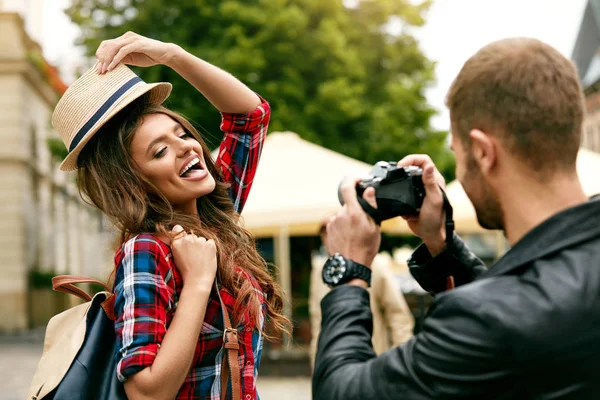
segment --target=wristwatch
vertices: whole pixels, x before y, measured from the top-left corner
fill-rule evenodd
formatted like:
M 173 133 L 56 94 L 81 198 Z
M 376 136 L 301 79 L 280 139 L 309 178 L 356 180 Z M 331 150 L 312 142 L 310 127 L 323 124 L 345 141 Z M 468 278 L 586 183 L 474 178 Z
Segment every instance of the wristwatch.
M 337 253 L 336 253 L 326 261 L 322 271 L 322 280 L 330 287 L 334 287 L 345 283 L 357 278 L 365 281 L 370 288 L 371 281 L 371 270 L 367 267 L 361 264 L 348 259 Z

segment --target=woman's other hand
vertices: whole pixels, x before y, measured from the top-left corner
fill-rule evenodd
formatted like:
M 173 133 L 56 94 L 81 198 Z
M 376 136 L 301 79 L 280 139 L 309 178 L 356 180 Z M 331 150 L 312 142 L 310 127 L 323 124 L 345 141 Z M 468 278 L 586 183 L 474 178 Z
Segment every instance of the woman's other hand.
M 190 233 L 186 233 L 180 225 L 176 225 L 171 232 L 175 234 L 175 236 L 171 243 L 171 248 L 176 266 L 181 274 L 184 282 L 184 286 L 194 286 L 202 288 L 210 288 L 214 281 L 217 268 L 217 257 L 216 246 L 213 240 L 208 240 Z
M 133 32 L 128 32 L 117 38 L 103 41 L 100 45 L 96 52 L 96 57 L 99 61 L 96 67 L 98 74 L 103 74 L 115 68 L 119 63 L 123 63 L 136 66 L 147 67 L 159 64 L 167 65 L 171 62 L 175 55 L 181 48 L 175 44 L 162 42 L 142 36 Z

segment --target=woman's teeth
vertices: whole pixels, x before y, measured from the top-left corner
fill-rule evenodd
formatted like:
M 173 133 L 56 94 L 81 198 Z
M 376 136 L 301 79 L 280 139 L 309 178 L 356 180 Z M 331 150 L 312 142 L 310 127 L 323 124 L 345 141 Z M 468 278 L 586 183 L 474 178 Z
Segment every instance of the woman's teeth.
M 191 161 L 183 168 L 181 174 L 180 172 L 180 176 L 182 176 L 188 172 L 193 166 L 199 163 L 199 158 L 196 158 Z

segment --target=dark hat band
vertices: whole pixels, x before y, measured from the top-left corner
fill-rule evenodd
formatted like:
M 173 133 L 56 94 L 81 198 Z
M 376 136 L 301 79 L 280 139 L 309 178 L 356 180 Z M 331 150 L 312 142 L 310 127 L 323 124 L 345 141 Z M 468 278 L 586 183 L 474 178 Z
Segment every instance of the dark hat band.
M 77 133 L 73 139 L 69 147 L 69 152 L 73 151 L 89 131 L 107 112 L 128 90 L 138 83 L 143 82 L 141 78 L 135 76 L 124 84 L 109 97 L 106 101 L 83 126 Z

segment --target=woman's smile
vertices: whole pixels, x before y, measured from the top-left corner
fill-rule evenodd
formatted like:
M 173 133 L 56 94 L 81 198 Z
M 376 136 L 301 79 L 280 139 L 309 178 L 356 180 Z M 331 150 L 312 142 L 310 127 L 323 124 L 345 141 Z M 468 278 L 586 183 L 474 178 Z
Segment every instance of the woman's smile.
M 180 170 L 179 175 L 182 179 L 192 181 L 198 181 L 202 180 L 208 176 L 208 172 L 201 161 L 200 157 L 196 155 L 192 155 L 184 162 L 184 167 Z

